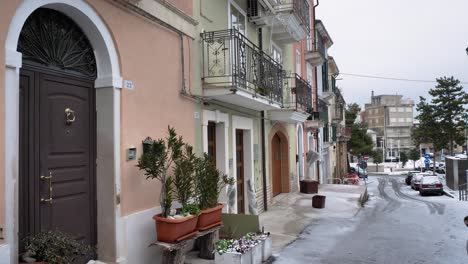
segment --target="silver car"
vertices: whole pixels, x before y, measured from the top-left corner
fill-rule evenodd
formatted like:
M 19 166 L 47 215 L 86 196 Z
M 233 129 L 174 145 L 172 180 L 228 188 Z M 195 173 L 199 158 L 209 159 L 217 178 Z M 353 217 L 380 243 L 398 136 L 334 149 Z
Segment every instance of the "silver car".
M 436 194 L 443 195 L 444 193 L 442 184 L 437 176 L 426 176 L 421 179 L 420 184 L 419 191 L 421 196 L 423 196 L 427 194 Z

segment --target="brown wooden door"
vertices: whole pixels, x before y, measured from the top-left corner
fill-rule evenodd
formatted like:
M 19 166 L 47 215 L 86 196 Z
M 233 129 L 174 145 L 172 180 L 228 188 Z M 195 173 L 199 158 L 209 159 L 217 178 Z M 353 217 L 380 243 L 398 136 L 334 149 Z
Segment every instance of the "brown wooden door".
M 236 176 L 237 188 L 237 213 L 242 214 L 246 213 L 245 212 L 244 177 L 244 159 L 243 134 L 243 130 L 236 130 L 236 170 L 237 178 Z
M 21 71 L 20 86 L 20 158 L 20 233 L 20 237 L 28 233 L 33 234 L 41 231 L 57 229 L 66 233 L 72 234 L 75 238 L 88 244 L 95 245 L 96 241 L 95 156 L 95 93 L 92 80 L 34 69 Z M 66 109 L 70 110 L 67 117 Z
M 275 196 L 281 193 L 281 166 L 282 162 L 281 147 L 281 141 L 280 137 L 276 134 L 275 134 L 272 140 L 271 148 L 272 160 L 272 170 L 273 192 L 273 196 Z
M 208 155 L 211 157 L 214 164 L 216 167 L 216 123 L 212 122 L 208 122 L 207 130 L 208 138 Z

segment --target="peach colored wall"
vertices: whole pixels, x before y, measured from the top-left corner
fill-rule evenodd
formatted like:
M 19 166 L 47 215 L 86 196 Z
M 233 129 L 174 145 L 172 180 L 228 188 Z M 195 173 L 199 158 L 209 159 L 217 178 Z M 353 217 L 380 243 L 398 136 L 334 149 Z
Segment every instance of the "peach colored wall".
M 176 7 L 185 13 L 192 16 L 193 12 L 193 1 L 191 0 L 167 0 L 165 1 Z
M 123 215 L 127 215 L 137 211 L 158 206 L 159 186 L 157 182 L 146 181 L 142 173 L 135 167 L 137 161 L 126 161 L 126 151 L 129 146 L 137 146 L 139 156 L 141 153 L 141 141 L 148 136 L 155 138 L 165 137 L 168 124 L 174 126 L 179 134 L 192 144 L 194 140 L 193 106 L 192 102 L 180 96 L 181 84 L 181 68 L 180 39 L 178 35 L 146 19 L 140 17 L 108 1 L 96 0 L 88 0 L 107 25 L 114 38 L 120 61 L 122 78 L 134 81 L 135 90 L 122 90 L 121 99 L 121 205 Z M 0 1 L 0 65 L 4 65 L 4 51 L 5 39 L 10 21 L 21 0 Z M 0 106 L 0 150 L 0 172 L 4 172 L 4 108 Z M 0 220 L 0 227 L 4 225 L 5 218 L 4 185 L 4 173 L 0 173 Z M 191 40 L 184 38 L 187 87 L 190 81 L 189 66 L 189 46 L 192 45 Z M 0 105 L 4 106 L 4 67 L 0 67 Z M 187 12 L 191 11 L 191 1 L 173 1 Z
M 107 2 L 100 0 L 92 0 L 91 3 L 108 26 L 114 38 L 117 49 L 119 53 L 123 79 L 133 80 L 135 86 L 135 90 L 122 90 L 121 103 L 121 206 L 123 215 L 127 215 L 132 213 L 159 205 L 158 201 L 160 185 L 157 181 L 146 181 L 144 175 L 136 167 L 137 161 L 126 161 L 126 150 L 133 146 L 137 147 L 137 157 L 142 153 L 141 143 L 148 135 L 154 139 L 166 136 L 168 124 L 175 127 L 177 132 L 187 141 L 192 144 L 194 139 L 193 108 L 193 102 L 180 96 L 181 86 L 181 44 L 179 35 L 155 23 Z M 185 42 L 183 47 L 187 50 L 190 43 Z M 190 54 L 186 53 L 185 57 L 187 62 Z M 186 73 L 189 67 L 186 63 Z
M 5 42 L 8 31 L 9 25 L 15 11 L 14 11 L 21 1 L 18 0 L 13 0 L 9 1 L 0 1 L 0 72 L 0 107 L 0 130 L 0 227 L 5 228 L 5 173 L 4 175 L 5 167 L 5 109 L 4 107 L 5 103 L 4 99 L 5 91 Z M 5 242 L 0 240 L 0 244 Z

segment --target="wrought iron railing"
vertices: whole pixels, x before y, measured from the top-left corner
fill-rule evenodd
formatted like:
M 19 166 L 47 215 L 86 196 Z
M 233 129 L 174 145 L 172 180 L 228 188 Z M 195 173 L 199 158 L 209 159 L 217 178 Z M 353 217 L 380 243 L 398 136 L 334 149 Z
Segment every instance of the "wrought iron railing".
M 309 5 L 308 0 L 293 0 L 293 5 L 294 11 L 298 16 L 301 22 L 306 28 L 309 33 L 310 30 L 310 24 L 309 26 L 310 20 Z
M 315 33 L 314 37 L 308 37 L 307 40 L 307 50 L 308 52 L 312 52 L 316 51 L 325 56 L 326 50 L 325 46 L 319 33 L 316 30 L 316 35 Z
M 275 7 L 277 11 L 283 11 L 287 9 L 293 9 L 294 14 L 296 14 L 300 21 L 302 26 L 303 25 L 306 29 L 308 33 L 310 30 L 310 20 L 309 5 L 308 0 L 278 0 L 276 5 Z
M 468 186 L 465 182 L 465 184 L 460 184 L 459 187 L 459 200 L 462 201 L 468 201 Z
M 309 113 L 313 113 L 312 98 L 312 88 L 308 82 L 300 77 L 298 74 L 294 74 L 292 78 L 293 78 L 294 87 L 290 89 L 291 93 L 290 95 L 289 102 L 285 102 L 285 105 L 289 105 L 291 107 L 295 107 L 296 110 Z
M 269 99 L 271 101 L 282 105 L 284 72 L 282 66 L 265 53 L 238 31 L 234 29 L 223 30 L 210 32 L 205 32 L 201 34 L 203 49 L 203 79 L 205 83 L 228 86 L 232 89 L 244 89 Z

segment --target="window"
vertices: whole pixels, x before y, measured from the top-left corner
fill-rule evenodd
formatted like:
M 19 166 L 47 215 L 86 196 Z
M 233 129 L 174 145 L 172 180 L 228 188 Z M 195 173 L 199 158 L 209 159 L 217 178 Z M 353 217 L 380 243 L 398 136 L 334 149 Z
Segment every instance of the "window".
M 246 20 L 244 12 L 240 11 L 240 9 L 236 8 L 232 3 L 230 6 L 230 24 L 232 29 L 236 29 L 244 35 L 246 35 Z
M 390 118 L 390 122 L 397 122 L 397 118 Z
M 398 112 L 404 112 L 404 108 L 400 107 L 396 108 L 398 109 Z
M 322 66 L 322 86 L 323 92 L 327 92 L 329 91 L 328 82 L 328 61 L 325 61 Z
M 309 63 L 307 63 L 306 66 L 307 76 L 307 80 L 310 85 L 312 85 L 313 73 L 312 69 L 312 65 Z
M 389 110 L 391 112 L 396 112 L 396 108 L 394 107 L 390 107 Z
M 405 122 L 405 118 L 398 118 L 398 122 Z
M 296 73 L 299 75 L 301 75 L 301 55 L 299 51 L 300 50 L 296 50 Z
M 272 48 L 271 46 L 272 54 L 272 58 L 277 62 L 281 64 L 282 62 L 282 52 L 280 48 L 274 44 L 272 42 Z
M 406 118 L 406 122 L 412 123 L 412 118 Z
M 411 107 L 407 107 L 405 108 L 406 112 L 412 112 L 412 108 Z

